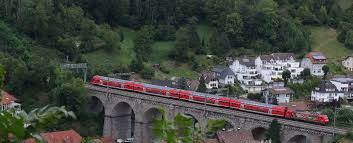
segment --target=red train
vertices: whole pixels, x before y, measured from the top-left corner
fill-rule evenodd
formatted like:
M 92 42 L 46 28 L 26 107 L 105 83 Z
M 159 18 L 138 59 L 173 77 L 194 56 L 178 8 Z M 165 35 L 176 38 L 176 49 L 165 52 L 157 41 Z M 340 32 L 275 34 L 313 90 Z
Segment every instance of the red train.
M 188 91 L 172 88 L 142 83 L 137 82 L 118 79 L 101 76 L 96 75 L 91 78 L 91 84 L 96 85 L 132 91 L 146 93 L 150 95 L 158 96 L 162 96 L 179 100 L 194 102 L 199 102 L 199 103 L 230 108 L 234 108 L 240 110 L 264 114 L 274 116 L 303 121 L 317 123 L 325 125 L 329 123 L 328 117 L 326 115 L 309 113 L 298 112 L 282 107 L 274 105 L 257 102 L 246 100 L 221 97 L 210 94 L 207 94 L 198 92 Z

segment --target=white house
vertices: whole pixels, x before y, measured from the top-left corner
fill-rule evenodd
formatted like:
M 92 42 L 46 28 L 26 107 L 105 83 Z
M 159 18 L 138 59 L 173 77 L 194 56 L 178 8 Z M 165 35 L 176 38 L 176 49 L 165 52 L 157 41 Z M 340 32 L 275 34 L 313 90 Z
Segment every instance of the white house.
M 244 89 L 243 90 L 248 92 L 249 93 L 260 93 L 264 88 L 262 79 L 260 78 L 261 76 L 259 72 L 257 70 L 255 64 L 255 59 L 253 58 L 238 58 L 240 59 L 236 59 L 232 62 L 231 63 L 229 67 L 234 73 L 236 77 L 236 79 L 240 82 L 240 86 Z
M 349 99 L 353 99 L 353 78 L 343 77 L 335 77 L 330 80 L 330 81 L 333 85 L 334 84 L 338 91 L 343 92 L 343 97 L 341 98 Z
M 266 103 L 274 103 L 274 100 L 277 100 L 277 104 L 284 103 L 289 103 L 293 99 L 292 97 L 294 93 L 290 88 L 284 87 L 273 87 L 268 89 L 263 92 L 263 95 L 266 101 Z
M 353 56 L 348 56 L 342 61 L 342 65 L 346 68 L 351 71 L 353 71 Z
M 233 85 L 235 80 L 235 76 L 232 70 L 228 67 L 227 67 L 220 65 L 216 65 L 212 70 L 216 75 L 220 85 Z
M 343 97 L 343 92 L 341 92 L 337 89 L 335 85 L 329 81 L 322 81 L 319 85 L 319 86 L 314 88 L 312 91 L 311 95 L 311 99 L 312 101 L 325 102 L 332 102 L 334 100 L 338 101 L 340 97 Z
M 305 68 L 309 68 L 311 72 L 312 75 L 321 76 L 325 75 L 324 74 L 322 67 L 327 64 L 327 58 L 320 52 L 310 52 L 312 53 L 308 53 L 303 59 L 301 63 L 301 67 Z
M 15 97 L 4 91 L 1 91 L 1 97 L 0 104 L 1 108 L 0 110 L 4 110 L 13 109 L 13 108 L 17 110 L 21 110 L 21 104 L 15 102 L 17 99 Z
M 303 70 L 305 68 L 300 67 L 300 63 L 295 61 L 295 58 L 293 53 L 271 53 L 273 54 L 265 55 L 261 55 L 256 58 L 255 63 L 256 68 L 260 73 L 261 74 L 261 78 L 267 83 L 272 82 L 275 80 L 281 80 L 282 78 L 282 71 L 287 70 L 291 71 L 291 78 L 294 78 L 298 77 Z
M 219 84 L 218 80 L 215 73 L 211 71 L 206 71 L 202 72 L 202 77 L 204 78 L 206 87 L 207 89 L 211 89 L 218 88 Z

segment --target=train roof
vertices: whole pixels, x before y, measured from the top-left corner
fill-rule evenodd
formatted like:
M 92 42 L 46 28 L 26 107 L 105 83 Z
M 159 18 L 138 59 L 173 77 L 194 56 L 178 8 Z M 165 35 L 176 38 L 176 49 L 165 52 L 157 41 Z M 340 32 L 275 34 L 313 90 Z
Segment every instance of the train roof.
M 281 107 L 279 106 L 274 105 L 270 104 L 267 104 L 259 102 L 249 100 L 241 99 L 231 98 L 227 97 L 223 97 L 216 95 L 205 93 L 198 92 L 185 90 L 173 88 L 168 87 L 164 86 L 155 85 L 144 83 L 133 81 L 124 80 L 120 79 L 107 77 L 102 76 L 98 76 L 104 80 L 114 81 L 121 82 L 132 82 L 142 84 L 146 87 L 153 88 L 157 88 L 167 90 L 177 90 L 187 92 L 189 92 L 194 95 L 199 95 L 204 97 L 208 97 L 212 98 L 217 99 L 221 97 L 222 98 L 227 98 L 233 100 L 237 100 L 244 103 L 258 106 L 271 108 L 274 107 Z
M 174 89 L 166 86 L 162 86 L 149 84 L 144 83 L 143 82 L 144 86 L 151 88 L 159 88 L 165 90 L 167 90 Z
M 263 103 L 249 100 L 241 99 L 236 99 L 247 104 L 255 105 L 265 107 L 271 108 L 274 107 L 280 107 L 275 105 Z

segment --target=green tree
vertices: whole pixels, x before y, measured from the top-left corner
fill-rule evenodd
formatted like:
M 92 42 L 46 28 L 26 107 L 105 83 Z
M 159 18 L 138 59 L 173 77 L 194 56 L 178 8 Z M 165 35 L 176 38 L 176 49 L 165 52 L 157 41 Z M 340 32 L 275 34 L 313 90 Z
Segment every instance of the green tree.
M 133 59 L 131 63 L 129 68 L 131 69 L 129 70 L 136 72 L 140 72 L 144 69 L 144 65 L 142 59 L 137 57 L 138 58 Z
M 156 138 L 157 143 L 158 142 L 165 141 L 169 143 L 179 143 L 177 142 L 189 143 L 193 142 L 193 138 L 192 136 L 196 130 L 193 126 L 193 119 L 178 113 L 174 118 L 172 121 L 169 121 L 164 118 L 164 116 L 160 119 L 154 119 L 153 126 L 152 130 Z
M 3 124 L 0 124 L 0 142 L 19 142 L 25 139 L 33 137 L 38 140 L 41 140 L 39 133 L 43 132 L 45 128 L 50 125 L 58 123 L 59 119 L 70 118 L 76 118 L 75 114 L 71 111 L 67 111 L 64 107 L 52 107 L 46 106 L 39 109 L 38 108 L 33 110 L 28 113 L 24 111 L 20 111 L 16 114 L 14 110 L 5 111 L 1 111 L 0 116 L 0 122 Z M 9 134 L 11 134 L 14 136 L 9 137 Z
M 287 86 L 288 82 L 288 81 L 291 77 L 291 72 L 288 70 L 284 70 L 282 73 L 282 77 L 284 81 L 284 86 Z
M 154 69 L 150 67 L 144 67 L 144 68 L 140 73 L 142 77 L 142 78 L 147 79 L 152 79 L 154 77 L 154 73 L 155 73 Z
M 349 143 L 353 142 L 353 134 L 351 130 L 348 130 L 348 132 L 342 136 L 340 136 L 336 143 Z
M 330 68 L 326 65 L 325 64 L 322 68 L 322 69 L 324 73 L 324 77 L 322 78 L 326 79 L 326 77 L 329 72 Z
M 218 131 L 224 128 L 226 124 L 225 120 L 209 120 L 207 124 L 207 133 L 206 131 L 207 136 L 212 138 L 215 137 L 215 136 L 217 132 Z
M 270 126 L 265 135 L 266 135 L 266 139 L 268 140 L 271 139 L 273 143 L 281 143 L 280 138 L 281 126 L 275 118 L 271 123 Z
M 346 35 L 344 43 L 346 47 L 347 46 L 349 48 L 353 49 L 353 30 L 349 30 Z
M 138 32 L 136 37 L 134 41 L 135 45 L 134 46 L 134 50 L 137 58 L 141 58 L 144 62 L 145 61 L 147 60 L 147 56 L 152 52 L 152 48 L 151 47 L 154 40 L 155 34 L 155 29 L 154 27 L 150 25 L 145 25 L 147 26 L 143 26 Z
M 3 66 L 0 64 L 0 89 L 3 89 L 5 78 L 6 72 Z
M 176 33 L 176 40 L 174 49 L 171 51 L 170 56 L 176 60 L 180 62 L 185 62 L 190 61 L 193 57 L 194 53 L 201 48 L 200 40 L 196 31 L 194 24 L 190 24 L 190 26 L 184 27 L 179 28 Z
M 311 72 L 309 68 L 304 68 L 304 69 L 300 74 L 300 75 L 304 80 L 308 79 L 311 75 Z
M 214 54 L 220 56 L 227 56 L 224 54 L 231 49 L 230 39 L 229 41 L 227 34 L 223 33 L 225 32 L 220 33 L 216 31 L 211 35 L 209 44 L 209 48 L 212 52 Z
M 205 81 L 205 77 L 203 76 L 201 76 L 199 80 L 199 84 L 197 90 L 197 92 L 201 92 L 205 93 L 207 90 Z
M 72 81 L 68 82 L 66 82 L 53 89 L 51 98 L 50 98 L 52 102 L 59 106 L 64 106 L 68 109 L 79 115 L 82 110 L 83 105 L 85 104 L 86 98 L 84 95 L 85 91 L 82 81 L 77 79 L 73 79 Z
M 243 28 L 243 22 L 242 18 L 240 14 L 236 12 L 234 12 L 226 16 L 226 22 L 224 28 L 225 33 L 230 37 L 233 46 L 237 46 L 240 47 L 240 46 L 243 42 L 243 36 L 242 38 Z

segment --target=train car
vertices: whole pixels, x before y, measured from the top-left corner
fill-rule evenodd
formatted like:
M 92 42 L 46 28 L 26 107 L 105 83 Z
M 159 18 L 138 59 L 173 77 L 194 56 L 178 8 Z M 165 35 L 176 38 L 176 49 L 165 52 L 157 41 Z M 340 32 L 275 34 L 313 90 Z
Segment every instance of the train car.
M 179 94 L 179 98 L 183 100 L 190 100 L 191 98 L 190 97 L 191 95 L 189 91 L 180 90 L 178 94 Z
M 230 99 L 228 98 L 219 97 L 217 101 L 217 102 L 219 106 L 230 107 Z
M 219 98 L 216 96 L 211 94 L 196 92 L 191 92 L 190 95 L 192 100 L 196 102 L 200 102 L 204 103 L 206 102 L 208 104 L 216 104 L 216 100 Z
M 243 107 L 242 108 L 249 110 L 251 110 L 264 113 L 269 114 L 271 113 L 272 107 L 276 106 L 275 105 L 267 104 L 253 101 L 241 99 L 238 99 L 241 103 Z
M 164 95 L 162 94 L 163 88 L 162 90 L 160 86 L 159 86 L 148 84 L 144 84 L 145 92 L 156 94 L 159 94 Z
M 169 91 L 168 89 L 169 95 L 170 97 L 174 98 L 178 98 L 179 100 L 180 96 L 179 94 L 180 90 L 174 89 L 170 89 Z
M 302 112 L 293 112 L 292 117 L 293 118 L 299 120 L 307 121 L 323 124 L 327 124 L 329 123 L 329 119 L 328 119 L 327 115 L 323 115 L 318 113 Z
M 135 91 L 138 92 L 151 93 L 149 94 L 164 96 L 182 100 L 190 101 L 208 104 L 230 108 L 255 112 L 258 113 L 281 117 L 285 117 L 285 118 L 324 124 L 324 125 L 329 123 L 329 120 L 327 116 L 318 113 L 316 114 L 305 112 L 297 112 L 292 110 L 288 110 L 286 107 L 282 107 L 274 105 L 268 104 L 247 100 L 241 99 L 237 99 L 221 97 L 215 95 L 197 92 L 188 91 L 166 87 L 148 84 L 130 81 L 112 78 L 101 76 L 96 75 L 91 78 L 90 83 L 94 85 L 104 86 L 112 88 L 117 88 Z
M 90 81 L 91 84 L 98 85 L 102 84 L 101 76 L 96 75 L 92 77 Z

